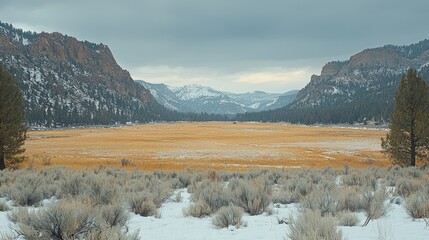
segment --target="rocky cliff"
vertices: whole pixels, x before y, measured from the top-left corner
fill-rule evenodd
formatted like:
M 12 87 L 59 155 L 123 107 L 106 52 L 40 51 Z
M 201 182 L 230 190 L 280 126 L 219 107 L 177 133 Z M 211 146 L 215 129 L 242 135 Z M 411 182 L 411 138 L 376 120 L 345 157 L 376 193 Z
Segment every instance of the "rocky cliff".
M 111 124 L 117 122 L 136 121 L 145 122 L 159 119 L 164 109 L 154 99 L 148 90 L 133 81 L 129 73 L 117 64 L 108 46 L 101 44 L 96 44 L 85 41 L 80 41 L 73 37 L 57 33 L 39 33 L 25 32 L 8 24 L 0 23 L 0 61 L 19 81 L 25 97 L 29 122 L 34 125 L 60 126 L 74 124 Z

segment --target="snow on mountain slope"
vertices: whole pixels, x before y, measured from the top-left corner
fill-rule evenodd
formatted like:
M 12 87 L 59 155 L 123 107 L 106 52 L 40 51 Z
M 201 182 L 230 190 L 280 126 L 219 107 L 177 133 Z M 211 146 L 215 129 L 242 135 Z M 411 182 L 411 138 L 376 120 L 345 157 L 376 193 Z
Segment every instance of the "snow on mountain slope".
M 285 106 L 294 100 L 298 91 L 292 91 L 284 94 L 272 93 L 266 93 L 261 91 L 257 91 L 249 93 L 238 94 L 219 91 L 209 87 L 196 84 L 187 85 L 182 87 L 173 87 L 162 84 L 154 84 L 143 81 L 136 81 L 141 84 L 146 88 L 149 89 L 158 102 L 164 106 L 171 109 L 183 112 L 202 112 L 218 114 L 231 114 L 242 113 L 252 111 L 259 111 L 278 108 Z

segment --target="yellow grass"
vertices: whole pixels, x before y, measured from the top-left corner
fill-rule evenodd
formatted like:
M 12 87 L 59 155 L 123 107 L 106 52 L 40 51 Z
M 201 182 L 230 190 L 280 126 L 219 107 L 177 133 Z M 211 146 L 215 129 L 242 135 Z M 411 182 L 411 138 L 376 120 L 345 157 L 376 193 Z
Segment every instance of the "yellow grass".
M 152 124 L 100 129 L 83 129 L 36 131 L 31 131 L 25 146 L 27 150 L 25 155 L 30 159 L 26 164 L 38 169 L 60 165 L 75 168 L 121 167 L 121 159 L 128 159 L 132 164 L 125 167 L 131 169 L 136 168 L 148 170 L 180 170 L 185 168 L 225 170 L 245 170 L 265 168 L 285 168 L 308 167 L 322 168 L 329 166 L 336 168 L 345 166 L 347 164 L 351 167 L 384 166 L 391 165 L 387 158 L 381 153 L 380 138 L 385 136 L 386 132 L 381 130 L 361 130 L 341 128 L 315 127 L 279 124 L 214 122 L 209 123 L 178 123 Z

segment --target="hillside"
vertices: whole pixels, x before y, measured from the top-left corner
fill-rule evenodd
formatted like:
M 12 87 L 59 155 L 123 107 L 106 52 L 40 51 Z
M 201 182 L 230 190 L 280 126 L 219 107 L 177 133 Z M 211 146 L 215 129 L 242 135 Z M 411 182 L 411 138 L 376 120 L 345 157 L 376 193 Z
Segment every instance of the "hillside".
M 147 89 L 133 81 L 129 73 L 117 64 L 108 46 L 78 40 L 72 37 L 58 33 L 43 33 L 25 32 L 10 25 L 0 22 L 0 61 L 19 81 L 26 103 L 28 121 L 30 125 L 55 126 L 63 126 L 79 124 L 113 124 L 117 122 L 139 121 L 144 122 L 162 119 L 166 119 L 171 113 L 160 105 L 156 101 Z
M 389 115 L 393 108 L 394 97 L 401 75 L 405 73 L 409 67 L 416 68 L 425 79 L 429 81 L 429 40 L 425 40 L 418 43 L 406 46 L 396 46 L 390 45 L 372 49 L 367 49 L 355 55 L 351 56 L 349 60 L 329 62 L 323 67 L 320 75 L 313 75 L 306 87 L 300 90 L 295 100 L 289 106 L 275 111 L 244 115 L 239 116 L 239 119 L 271 121 L 286 121 L 306 123 L 348 123 L 373 121 L 379 123 L 387 122 Z
M 224 92 L 208 87 L 195 84 L 188 85 L 181 87 L 171 87 L 164 84 L 154 84 L 143 81 L 136 81 L 149 90 L 159 103 L 168 108 L 174 110 L 181 112 L 192 112 L 196 113 L 205 112 L 213 114 L 234 114 L 248 112 L 254 112 L 283 107 L 292 102 L 296 98 L 297 91 L 291 91 L 283 94 L 273 93 L 266 93 L 261 91 L 257 91 L 249 93 L 234 93 Z

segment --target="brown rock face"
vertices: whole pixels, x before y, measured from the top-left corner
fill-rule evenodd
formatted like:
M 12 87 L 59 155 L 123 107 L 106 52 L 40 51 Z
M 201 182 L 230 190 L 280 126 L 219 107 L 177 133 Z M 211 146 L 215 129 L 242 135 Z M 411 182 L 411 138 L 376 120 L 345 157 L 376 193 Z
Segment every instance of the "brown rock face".
M 102 124 L 120 121 L 148 121 L 160 116 L 158 111 L 163 111 L 161 106 L 157 104 L 150 92 L 132 79 L 129 73 L 118 65 L 111 51 L 106 45 L 80 41 L 75 38 L 59 33 L 31 33 L 16 29 L 12 25 L 0 23 L 0 62 L 4 65 L 20 80 L 29 109 L 29 115 L 42 121 L 47 118 L 52 118 L 54 122 L 58 120 L 70 123 L 77 123 L 87 121 L 98 124 Z

